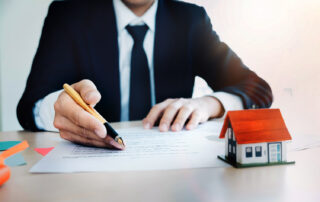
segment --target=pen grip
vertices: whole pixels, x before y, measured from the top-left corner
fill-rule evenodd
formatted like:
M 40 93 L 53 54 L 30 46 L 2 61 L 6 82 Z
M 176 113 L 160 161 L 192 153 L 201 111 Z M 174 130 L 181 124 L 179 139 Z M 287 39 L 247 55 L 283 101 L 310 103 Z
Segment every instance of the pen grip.
M 107 121 L 105 124 L 104 122 L 104 125 L 106 128 L 108 132 L 108 136 L 109 135 L 113 138 L 115 139 L 118 135 L 118 134 L 111 126 Z
M 79 93 L 73 89 L 70 85 L 66 84 L 64 84 L 63 87 L 65 91 L 68 95 L 72 97 L 73 100 L 81 106 L 81 107 L 92 115 L 104 124 L 105 123 L 107 122 L 94 108 L 84 102 L 84 101 L 81 97 Z

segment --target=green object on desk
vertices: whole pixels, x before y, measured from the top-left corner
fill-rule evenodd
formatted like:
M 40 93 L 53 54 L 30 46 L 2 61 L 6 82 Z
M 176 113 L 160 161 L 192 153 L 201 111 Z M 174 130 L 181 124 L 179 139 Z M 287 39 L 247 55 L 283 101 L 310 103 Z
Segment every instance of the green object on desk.
M 4 151 L 20 143 L 22 141 L 1 141 L 0 144 L 0 151 Z
M 222 155 L 218 155 L 218 159 L 222 160 L 223 161 L 232 165 L 233 167 L 238 168 L 245 168 L 254 167 L 271 166 L 282 165 L 295 164 L 295 161 L 285 162 L 281 162 L 265 163 L 259 163 L 245 164 L 235 163 L 229 160 L 229 159 Z
M 18 153 L 14 155 L 9 157 L 4 161 L 5 165 L 12 167 L 26 165 L 26 162 L 23 156 L 19 153 Z

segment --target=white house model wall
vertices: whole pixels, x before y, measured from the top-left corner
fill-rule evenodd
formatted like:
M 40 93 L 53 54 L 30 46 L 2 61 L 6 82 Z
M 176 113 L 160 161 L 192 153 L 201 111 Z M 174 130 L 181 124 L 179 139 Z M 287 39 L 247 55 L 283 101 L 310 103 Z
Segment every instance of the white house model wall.
M 267 142 L 248 144 L 240 144 L 236 143 L 236 149 L 229 144 L 229 140 L 231 141 L 235 141 L 235 136 L 232 129 L 228 127 L 226 131 L 225 138 L 225 156 L 228 157 L 229 150 L 235 154 L 236 154 L 236 162 L 241 164 L 264 163 L 272 163 L 279 162 L 287 160 L 286 154 L 287 148 L 287 141 L 275 142 Z M 269 146 L 269 151 L 268 149 Z

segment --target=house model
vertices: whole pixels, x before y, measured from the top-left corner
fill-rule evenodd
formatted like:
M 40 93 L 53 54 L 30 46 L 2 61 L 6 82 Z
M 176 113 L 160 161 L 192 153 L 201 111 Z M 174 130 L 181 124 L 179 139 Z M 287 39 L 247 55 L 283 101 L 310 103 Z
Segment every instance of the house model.
M 260 166 L 284 164 L 291 164 L 295 162 L 287 162 L 287 143 L 292 139 L 286 126 L 279 109 L 253 109 L 251 110 L 229 111 L 225 119 L 220 135 L 220 138 L 225 138 L 225 156 L 217 156 L 222 160 L 226 161 L 235 167 L 247 167 Z

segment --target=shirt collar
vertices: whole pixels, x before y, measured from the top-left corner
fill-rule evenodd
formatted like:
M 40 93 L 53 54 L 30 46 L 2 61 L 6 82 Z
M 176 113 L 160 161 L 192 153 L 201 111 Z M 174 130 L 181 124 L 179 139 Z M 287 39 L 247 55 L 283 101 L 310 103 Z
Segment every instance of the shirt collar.
M 118 32 L 119 33 L 124 30 L 127 25 L 137 25 L 146 24 L 149 28 L 150 30 L 154 32 L 155 31 L 155 27 L 156 13 L 158 5 L 158 0 L 155 0 L 152 6 L 145 12 L 143 16 L 140 17 L 135 15 L 121 0 L 113 0 L 113 5 L 114 7 L 117 24 L 117 28 Z

